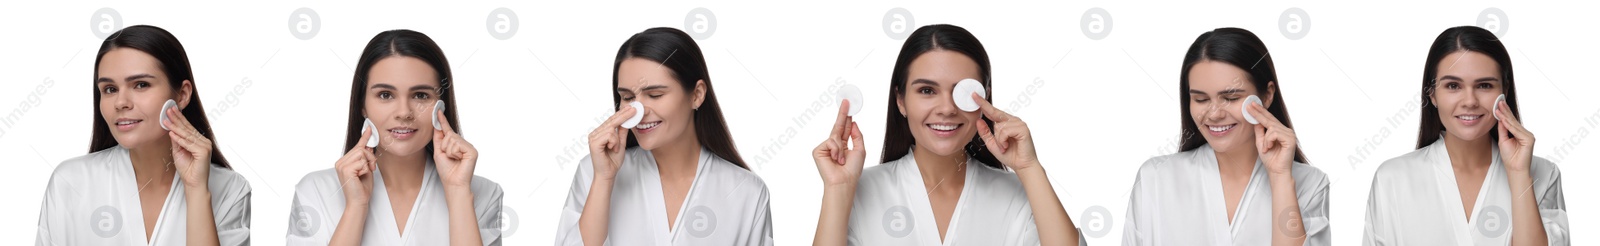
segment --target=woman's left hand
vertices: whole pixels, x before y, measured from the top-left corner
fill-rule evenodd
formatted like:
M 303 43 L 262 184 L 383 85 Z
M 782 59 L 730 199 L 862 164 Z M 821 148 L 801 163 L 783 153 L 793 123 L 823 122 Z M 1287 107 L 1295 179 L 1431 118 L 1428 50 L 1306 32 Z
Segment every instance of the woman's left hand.
M 181 112 L 179 107 L 172 107 L 161 113 L 168 116 L 168 120 L 162 123 L 169 127 L 168 135 L 171 140 L 171 145 L 173 160 L 178 175 L 188 191 L 207 191 L 210 165 L 210 157 L 213 148 L 212 141 L 197 131 Z
M 1270 173 L 1290 173 L 1298 143 L 1297 136 L 1294 130 L 1284 125 L 1272 114 L 1259 104 L 1251 104 L 1247 107 L 1252 116 L 1256 118 L 1260 124 L 1253 125 L 1256 147 L 1258 151 L 1258 157 Z
M 1017 172 L 1039 165 L 1030 131 L 1026 123 L 1021 119 L 996 108 L 990 103 L 976 93 L 970 96 L 979 104 L 981 115 L 995 122 L 993 127 L 981 119 L 975 120 L 978 127 L 978 134 L 989 151 L 995 155 L 1001 163 Z
M 1525 128 L 1511 111 L 1507 103 L 1501 102 L 1494 106 L 1494 111 L 1499 111 L 1497 123 L 1498 143 L 1501 161 L 1509 171 L 1526 171 L 1530 168 L 1535 140 L 1534 135 Z
M 444 185 L 458 187 L 470 187 L 478 154 L 474 146 L 459 135 L 454 132 L 453 128 L 447 120 L 439 120 L 442 130 L 435 130 L 433 136 L 433 157 L 437 170 Z M 442 111 L 438 111 L 434 117 L 441 119 L 446 119 Z

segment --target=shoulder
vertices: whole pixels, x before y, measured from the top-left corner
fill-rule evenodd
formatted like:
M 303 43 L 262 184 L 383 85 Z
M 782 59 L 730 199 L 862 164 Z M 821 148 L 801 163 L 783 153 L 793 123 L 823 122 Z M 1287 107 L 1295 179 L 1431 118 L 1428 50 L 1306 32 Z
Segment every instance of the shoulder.
M 214 194 L 250 194 L 251 188 L 247 180 L 241 175 L 232 169 L 226 168 L 216 165 L 210 165 L 211 169 L 209 173 L 208 182 L 209 187 Z
M 1423 171 L 1432 164 L 1430 159 L 1431 144 L 1430 146 L 1414 150 L 1403 155 L 1385 160 L 1375 171 L 1374 178 L 1375 183 L 1381 180 L 1388 180 L 1399 179 L 1411 176 L 1411 173 Z
M 1194 172 L 1181 171 L 1176 169 L 1191 166 L 1193 159 L 1198 157 L 1200 151 L 1204 150 L 1202 147 L 1197 149 L 1159 156 L 1152 157 L 1146 160 L 1140 167 L 1137 174 L 1140 178 L 1149 177 L 1158 177 L 1164 174 L 1173 173 L 1189 174 Z
M 902 158 L 892 161 L 879 164 L 864 168 L 858 181 L 858 192 L 868 190 L 868 188 L 893 187 L 898 181 L 895 176 L 899 169 L 907 167 L 907 163 L 911 161 L 907 156 Z
M 1313 186 L 1324 187 L 1329 183 L 1327 174 L 1317 167 L 1304 163 L 1294 162 L 1291 166 L 1291 174 L 1294 178 L 1298 186 L 1315 185 Z
M 763 179 L 752 171 L 738 166 L 719 157 L 712 155 L 710 164 L 705 166 L 707 175 L 714 178 L 726 187 L 732 187 L 737 191 L 745 192 L 751 194 L 758 194 L 762 196 L 766 196 L 768 192 L 768 188 Z
M 478 175 L 474 175 L 470 186 L 476 200 L 483 201 L 486 199 L 490 199 L 494 201 L 502 200 L 503 196 L 503 190 L 499 184 L 487 178 Z
M 84 177 L 91 174 L 114 172 L 116 167 L 115 165 L 120 163 L 115 156 L 120 153 L 124 153 L 120 147 L 114 147 L 106 149 L 68 159 L 63 161 L 54 168 L 51 181 L 55 182 L 55 177 Z

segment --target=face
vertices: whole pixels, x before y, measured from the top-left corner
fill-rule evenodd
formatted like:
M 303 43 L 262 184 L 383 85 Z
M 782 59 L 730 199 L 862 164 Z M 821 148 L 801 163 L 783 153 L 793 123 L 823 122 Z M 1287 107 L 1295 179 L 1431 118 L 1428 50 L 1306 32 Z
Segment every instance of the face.
M 907 71 L 906 91 L 897 98 L 898 111 L 907 118 L 908 126 L 917 146 L 941 156 L 958 155 L 977 133 L 976 121 L 981 119 L 979 112 L 967 112 L 959 110 L 955 105 L 951 94 L 956 83 L 964 79 L 981 77 L 978 64 L 971 58 L 958 52 L 943 50 L 935 50 L 920 55 L 911 62 Z
M 381 137 L 379 147 L 384 153 L 402 156 L 410 156 L 419 153 L 432 139 L 434 129 L 432 127 L 432 112 L 434 103 L 439 100 L 440 80 L 435 73 L 434 68 L 418 58 L 403 56 L 392 56 L 378 60 L 371 68 L 368 77 L 363 114 L 375 124 L 379 131 L 374 133 Z
M 97 70 L 95 85 L 100 102 L 97 106 L 114 139 L 124 148 L 135 149 L 145 146 L 167 143 L 169 138 L 165 130 L 161 128 L 159 114 L 165 101 L 170 99 L 177 100 L 180 110 L 186 106 L 189 100 L 191 81 L 182 81 L 182 88 L 175 88 L 171 85 L 158 60 L 149 54 L 139 50 L 127 48 L 116 48 L 103 55 Z
M 1261 92 L 1250 80 L 1250 76 L 1245 70 L 1224 62 L 1206 60 L 1195 64 L 1191 68 L 1188 76 L 1189 84 L 1189 112 L 1201 135 L 1215 151 L 1226 152 L 1237 150 L 1254 150 L 1254 132 L 1240 110 L 1247 96 L 1256 95 L 1262 99 L 1263 105 L 1272 105 L 1272 91 Z
M 695 138 L 693 114 L 703 101 L 705 90 L 705 81 L 696 81 L 692 90 L 686 90 L 677 79 L 673 71 L 659 63 L 651 60 L 639 58 L 630 58 L 623 61 L 618 68 L 616 92 L 621 98 L 620 107 L 627 107 L 630 102 L 639 101 L 645 107 L 645 113 L 639 124 L 630 131 L 642 149 L 651 150 L 680 141 L 686 141 Z
M 1437 83 L 1431 88 L 1430 103 L 1437 106 L 1440 120 L 1446 130 L 1445 134 L 1464 140 L 1474 140 L 1487 137 L 1495 122 L 1492 116 L 1495 99 L 1503 92 L 1499 66 L 1493 59 L 1479 52 L 1461 51 L 1445 56 L 1437 66 L 1437 75 L 1433 78 Z

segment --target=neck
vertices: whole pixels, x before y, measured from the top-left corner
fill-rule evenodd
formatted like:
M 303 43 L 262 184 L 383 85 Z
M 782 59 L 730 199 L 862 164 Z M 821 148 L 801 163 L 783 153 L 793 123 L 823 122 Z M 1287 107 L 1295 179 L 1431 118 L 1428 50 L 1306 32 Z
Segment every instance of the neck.
M 959 184 L 964 182 L 965 175 L 961 175 L 960 170 L 964 170 L 962 164 L 966 163 L 968 157 L 964 149 L 959 150 L 949 155 L 941 156 L 930 150 L 926 150 L 923 146 L 918 145 L 913 148 L 913 154 L 926 189 L 958 189 L 962 186 L 950 184 Z M 944 184 L 940 184 L 942 180 Z
M 1486 169 L 1492 164 L 1492 144 L 1490 138 L 1486 136 L 1473 140 L 1469 140 L 1461 139 L 1448 133 L 1444 134 L 1444 143 L 1453 168 L 1458 169 L 1468 169 L 1477 170 Z
M 420 189 L 426 161 L 426 156 L 421 149 L 412 155 L 400 155 L 389 153 L 384 153 L 381 146 L 376 155 L 376 164 L 383 179 L 386 187 L 396 187 L 391 189 L 401 188 Z
M 680 141 L 670 143 L 652 150 L 651 153 L 657 164 L 659 175 L 666 179 L 670 178 L 693 177 L 698 166 L 702 147 L 692 130 L 683 137 L 679 137 Z
M 1258 157 L 1257 151 L 1254 145 L 1248 145 L 1225 152 L 1213 148 L 1218 166 L 1219 174 L 1226 176 L 1238 177 L 1243 176 L 1250 176 L 1254 170 Z
M 154 179 L 159 179 L 159 181 L 170 183 L 176 172 L 176 168 L 172 166 L 172 149 L 170 144 L 167 144 L 172 140 L 167 136 L 163 135 L 160 139 L 153 141 L 153 144 L 147 144 L 137 149 L 128 149 L 129 155 L 136 180 L 143 182 Z

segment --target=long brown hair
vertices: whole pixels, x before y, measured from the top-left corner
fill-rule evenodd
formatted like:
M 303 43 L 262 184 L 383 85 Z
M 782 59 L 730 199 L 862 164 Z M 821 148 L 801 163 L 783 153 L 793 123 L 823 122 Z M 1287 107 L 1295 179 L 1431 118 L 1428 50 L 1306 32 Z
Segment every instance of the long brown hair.
M 944 50 L 958 52 L 972 59 L 978 66 L 979 75 L 978 79 L 985 88 L 990 88 L 991 68 L 987 53 L 977 38 L 965 29 L 958 26 L 943 24 L 922 26 L 910 34 L 901 48 L 891 75 L 884 143 L 880 158 L 880 163 L 886 163 L 903 157 L 909 153 L 911 147 L 915 145 L 915 139 L 910 131 L 908 119 L 899 111 L 897 101 L 907 93 L 908 71 L 911 63 L 920 55 L 936 50 Z M 1004 169 L 1004 165 L 989 151 L 976 133 L 964 147 L 968 156 L 973 158 L 990 167 Z M 992 102 L 992 89 L 986 89 L 990 95 L 985 95 L 986 100 Z M 981 119 L 991 126 L 995 124 L 985 116 Z
M 353 78 L 347 123 L 347 136 L 341 152 L 354 148 L 359 141 L 363 131 L 362 127 L 366 117 L 361 113 L 366 101 L 367 78 L 373 66 L 380 60 L 394 56 L 412 57 L 423 61 L 431 67 L 440 81 L 439 99 L 445 102 L 446 120 L 458 134 L 463 130 L 456 116 L 456 106 L 453 93 L 455 86 L 446 57 L 438 45 L 425 34 L 410 30 L 399 29 L 382 32 L 374 36 L 366 45 L 358 61 Z M 426 156 L 432 156 L 434 143 L 430 142 L 423 149 Z
M 225 168 L 232 168 L 217 146 L 217 141 L 205 113 L 198 89 L 198 83 L 194 78 L 189 61 L 182 45 L 174 35 L 159 27 L 144 25 L 137 25 L 128 27 L 111 34 L 101 45 L 96 57 L 92 81 L 101 77 L 98 73 L 102 57 L 115 48 L 126 48 L 138 50 L 156 58 L 173 91 L 178 92 L 185 80 L 191 81 L 191 94 L 187 105 L 180 110 L 182 114 L 197 131 L 212 142 L 210 157 L 212 163 Z M 93 96 L 93 130 L 89 151 L 91 153 L 106 149 L 118 145 L 104 121 L 103 115 L 98 108 L 101 102 L 100 92 L 95 88 Z
M 1250 82 L 1261 91 L 1272 91 L 1272 100 L 1265 108 L 1286 127 L 1294 128 L 1288 113 L 1282 91 L 1268 83 L 1273 82 L 1281 83 L 1276 75 L 1274 63 L 1264 43 L 1255 35 L 1248 30 L 1237 28 L 1218 28 L 1212 31 L 1201 34 L 1188 49 L 1183 61 L 1179 87 L 1182 137 L 1179 152 L 1193 150 L 1207 143 L 1200 132 L 1190 113 L 1189 74 L 1194 65 L 1203 61 L 1214 61 L 1223 62 L 1242 69 L 1248 72 Z M 1296 148 L 1293 160 L 1302 163 L 1309 163 L 1300 148 Z
M 1468 51 L 1481 53 L 1487 55 L 1499 65 L 1503 92 L 1506 96 L 1505 100 L 1511 110 L 1511 114 L 1518 119 L 1522 119 L 1519 112 L 1513 76 L 1512 64 L 1506 49 L 1498 38 L 1491 32 L 1477 26 L 1459 26 L 1444 30 L 1435 40 L 1431 46 L 1425 65 L 1422 82 L 1421 109 L 1421 117 L 1416 148 L 1419 149 L 1427 146 L 1438 140 L 1445 129 L 1438 114 L 1439 108 L 1430 102 L 1437 80 L 1438 66 L 1447 55 L 1460 51 Z M 1498 124 L 1494 124 L 1488 132 L 1491 140 L 1498 140 Z
M 705 89 L 705 96 L 699 108 L 693 111 L 694 127 L 697 139 L 705 149 L 725 160 L 742 168 L 749 169 L 736 148 L 721 111 L 703 54 L 691 36 L 678 29 L 665 27 L 656 27 L 634 34 L 622 44 L 617 53 L 613 71 L 612 92 L 616 89 L 618 85 L 620 66 L 623 61 L 630 58 L 641 58 L 660 63 L 672 71 L 680 85 L 687 92 L 693 92 L 697 81 L 704 81 Z M 626 147 L 638 146 L 636 138 L 630 134 L 627 138 Z M 621 95 L 612 93 L 614 108 L 620 108 Z

